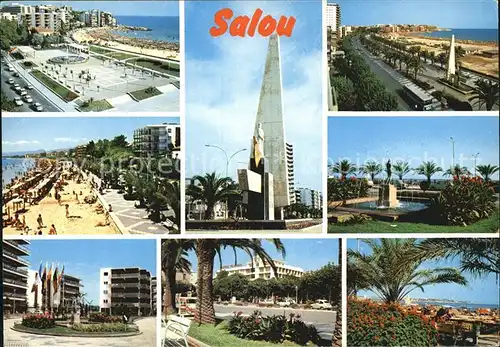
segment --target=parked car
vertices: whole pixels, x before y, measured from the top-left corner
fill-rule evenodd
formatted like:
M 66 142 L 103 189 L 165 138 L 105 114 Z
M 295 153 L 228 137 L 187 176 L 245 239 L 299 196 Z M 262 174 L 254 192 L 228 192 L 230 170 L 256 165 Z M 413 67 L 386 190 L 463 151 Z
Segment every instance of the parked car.
M 14 72 L 14 68 L 11 66 L 9 66 L 8 69 L 8 71 L 12 72 L 13 70 Z
M 15 77 L 19 77 L 19 73 L 18 72 L 14 72 L 12 75 Z
M 20 92 L 22 88 L 19 86 L 14 86 L 14 90 L 18 93 L 20 93 Z
M 13 84 L 14 89 L 15 88 L 19 87 L 20 89 L 20 85 L 18 83 L 14 83 L 16 84 Z
M 33 101 L 32 97 L 28 94 L 24 95 L 24 101 L 28 103 L 32 103 Z
M 14 79 L 10 78 L 7 82 L 9 84 L 14 84 Z
M 295 301 L 290 299 L 286 299 L 282 301 L 277 302 L 279 303 L 277 304 L 281 307 L 289 307 L 294 304 L 295 304 Z
M 333 308 L 331 304 L 326 300 L 318 299 L 320 300 L 316 300 L 311 306 L 311 308 L 315 309 L 324 310 L 330 310 Z
M 19 88 L 21 89 L 18 91 L 21 96 L 23 96 L 27 95 L 27 91 L 23 88 Z
M 16 105 L 19 106 L 23 105 L 23 102 L 20 97 L 15 97 L 15 98 L 14 100 Z
M 261 304 L 272 305 L 274 304 L 274 300 L 272 299 L 268 299 L 258 302 Z
M 35 110 L 39 112 L 43 111 L 43 107 L 40 103 L 36 102 L 38 103 L 34 103 L 33 106 Z
M 28 83 L 25 87 L 26 89 L 31 90 L 33 89 L 33 86 L 29 84 Z

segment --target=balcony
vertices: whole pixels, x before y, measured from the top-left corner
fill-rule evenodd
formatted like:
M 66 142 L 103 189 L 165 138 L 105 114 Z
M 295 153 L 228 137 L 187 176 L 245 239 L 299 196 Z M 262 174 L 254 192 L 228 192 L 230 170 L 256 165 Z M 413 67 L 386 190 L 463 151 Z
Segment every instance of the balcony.
M 27 282 L 25 282 L 17 280 L 8 279 L 4 277 L 3 280 L 4 287 L 6 285 L 11 286 L 15 286 L 20 287 L 25 289 L 28 287 Z
M 119 293 L 112 291 L 111 293 L 111 297 L 113 298 L 117 298 L 121 297 L 126 298 L 148 299 L 148 300 L 150 299 L 150 295 L 142 295 L 138 293 Z
M 10 265 L 4 264 L 3 265 L 3 270 L 5 271 L 9 271 L 17 275 L 22 275 L 20 276 L 28 277 L 28 271 L 24 269 L 15 267 Z
M 22 252 L 26 254 L 24 255 L 30 255 L 30 253 L 29 249 L 14 242 L 10 241 L 5 241 L 4 239 L 3 243 L 8 245 L 12 247 L 17 249 Z
M 134 273 L 120 274 L 111 274 L 111 279 L 128 278 L 139 278 L 140 276 L 139 272 L 132 272 Z
M 8 299 L 17 299 L 26 300 L 27 295 L 25 294 L 13 293 L 5 292 L 4 290 L 3 296 Z
M 65 286 L 80 288 L 80 286 L 79 282 L 65 281 L 63 282 Z
M 26 265 L 24 266 L 29 266 L 30 264 L 29 262 L 23 259 L 18 257 L 19 256 L 11 252 L 4 249 L 3 250 L 3 254 L 4 258 L 6 256 L 11 259 L 20 263 L 21 264 Z

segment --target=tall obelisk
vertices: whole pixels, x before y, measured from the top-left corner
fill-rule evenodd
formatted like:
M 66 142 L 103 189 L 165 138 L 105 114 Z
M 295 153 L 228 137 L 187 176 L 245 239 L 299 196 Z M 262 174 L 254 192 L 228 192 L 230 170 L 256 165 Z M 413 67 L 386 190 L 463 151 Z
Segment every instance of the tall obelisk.
M 279 37 L 274 33 L 269 40 L 264 73 L 261 89 L 254 131 L 257 130 L 260 122 L 265 137 L 264 142 L 264 155 L 268 162 L 268 170 L 273 176 L 273 189 L 275 213 L 276 219 L 283 219 L 283 208 L 290 205 L 288 173 L 286 154 L 286 150 L 285 127 L 283 113 L 282 84 Z
M 448 57 L 447 71 L 446 78 L 448 81 L 453 82 L 455 78 L 456 73 L 455 66 L 456 68 L 455 53 L 455 40 L 454 35 L 452 35 L 450 45 L 450 49 Z

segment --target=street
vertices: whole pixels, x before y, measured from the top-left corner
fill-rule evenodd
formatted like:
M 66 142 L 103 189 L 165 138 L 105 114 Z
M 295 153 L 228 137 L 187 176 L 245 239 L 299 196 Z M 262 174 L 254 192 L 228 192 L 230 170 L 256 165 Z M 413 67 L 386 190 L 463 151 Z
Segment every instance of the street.
M 305 310 L 286 308 L 263 308 L 255 306 L 219 305 L 215 304 L 216 317 L 222 319 L 228 319 L 234 315 L 234 312 L 243 312 L 244 315 L 248 315 L 257 310 L 261 311 L 265 315 L 285 315 L 287 318 L 290 313 L 299 314 L 304 322 L 311 325 L 314 325 L 323 339 L 330 340 L 332 339 L 336 317 L 336 311 L 318 310 Z
M 357 40 L 353 40 L 353 46 L 358 49 L 358 51 L 365 61 L 369 66 L 371 71 L 378 76 L 388 90 L 394 93 L 397 99 L 398 107 L 400 111 L 410 111 L 412 110 L 405 101 L 400 95 L 403 88 L 399 82 L 376 62 L 382 59 L 378 58 L 374 58 L 359 41 L 359 39 L 355 39 Z
M 10 78 L 14 79 L 15 83 L 19 84 L 23 89 L 28 83 L 23 77 L 23 73 L 28 73 L 24 70 L 20 71 L 19 77 L 13 77 L 12 73 L 15 71 L 9 72 L 5 63 L 3 63 L 1 67 L 1 78 L 2 82 L 1 89 L 6 95 L 9 99 L 13 100 L 16 97 L 20 96 L 14 91 L 13 86 L 7 83 Z M 43 106 L 44 112 L 59 112 L 61 111 L 50 102 L 37 90 L 34 88 L 30 90 L 27 90 L 28 94 L 32 97 L 33 103 L 38 102 Z M 25 103 L 21 106 L 17 106 L 14 112 L 35 112 L 31 105 L 23 101 Z

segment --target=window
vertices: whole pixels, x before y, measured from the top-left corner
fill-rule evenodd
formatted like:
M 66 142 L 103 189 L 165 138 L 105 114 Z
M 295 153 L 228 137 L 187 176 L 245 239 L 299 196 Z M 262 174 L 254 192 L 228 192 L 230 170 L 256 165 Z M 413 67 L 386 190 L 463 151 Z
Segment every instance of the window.
M 104 276 L 108 276 L 108 272 L 104 272 Z
M 104 281 L 104 285 L 107 285 L 108 283 L 108 281 Z
M 109 302 L 107 301 L 109 300 L 105 299 L 104 298 L 103 303 L 107 304 Z
M 109 291 L 105 290 L 104 289 L 103 294 L 108 294 L 108 292 Z

